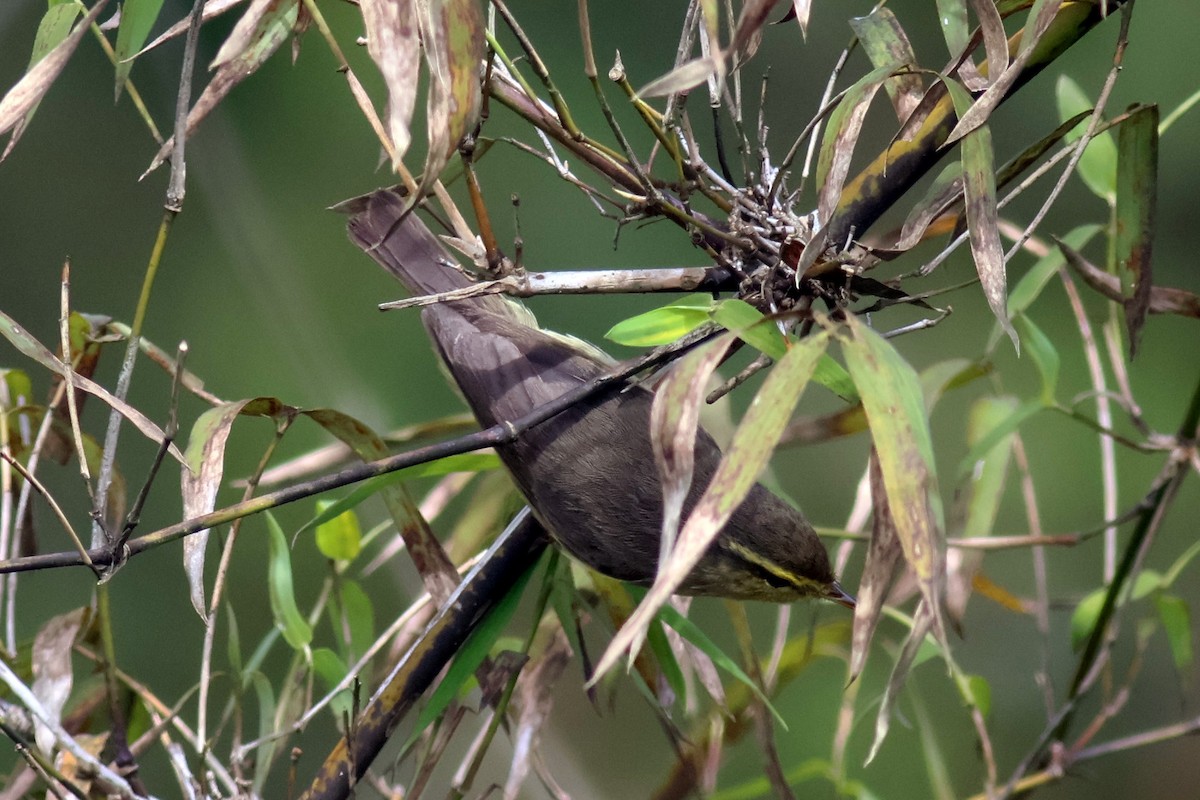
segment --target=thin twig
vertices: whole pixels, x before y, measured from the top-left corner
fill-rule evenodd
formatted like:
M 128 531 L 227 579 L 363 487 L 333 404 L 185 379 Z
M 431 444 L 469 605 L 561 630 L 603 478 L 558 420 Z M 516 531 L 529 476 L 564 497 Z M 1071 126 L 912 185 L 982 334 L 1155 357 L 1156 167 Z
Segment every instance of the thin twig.
M 76 456 L 87 490 L 91 493 L 91 477 L 86 458 L 79 421 L 79 415 L 74 380 L 75 370 L 73 366 L 63 371 L 68 412 Z M 63 362 L 71 366 L 70 322 L 70 259 L 63 263 L 61 283 L 60 306 L 60 346 Z
M 178 434 L 178 405 L 188 347 L 186 342 L 181 342 L 178 347 L 173 378 L 167 422 L 164 428 L 164 436 L 160 443 L 147 476 L 140 489 L 134 503 L 128 513 L 120 536 L 114 548 L 119 552 L 124 546 L 140 521 L 141 512 L 148 498 L 149 492 L 166 455 Z
M 34 490 L 43 497 L 75 545 L 84 565 L 88 567 L 99 577 L 100 571 L 90 558 L 86 547 L 78 536 L 66 515 L 53 496 L 33 473 L 32 473 L 5 449 L 0 451 L 0 458 L 9 464 L 27 481 L 31 484 Z
M 126 780 L 81 747 L 78 743 L 61 725 L 54 714 L 50 713 L 41 702 L 4 661 L 0 659 L 0 679 L 12 692 L 21 703 L 54 737 L 57 748 L 69 752 L 89 771 L 94 774 L 104 791 L 115 794 L 124 800 L 142 800 Z

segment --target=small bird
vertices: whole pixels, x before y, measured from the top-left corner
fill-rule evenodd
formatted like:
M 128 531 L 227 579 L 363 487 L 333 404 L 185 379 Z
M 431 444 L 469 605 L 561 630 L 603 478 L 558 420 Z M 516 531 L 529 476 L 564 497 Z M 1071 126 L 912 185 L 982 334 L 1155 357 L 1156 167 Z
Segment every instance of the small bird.
M 657 571 L 664 501 L 649 435 L 652 392 L 630 381 L 602 391 L 520 434 L 515 441 L 496 449 L 536 516 L 561 547 L 584 564 L 610 577 L 644 586 L 652 585 Z M 542 329 L 524 305 L 498 294 L 430 304 L 421 311 L 423 322 L 439 354 L 481 425 L 487 427 L 518 418 L 609 371 L 613 362 L 590 344 Z M 824 598 L 852 608 L 855 601 L 836 583 L 825 548 L 806 519 L 796 509 L 757 483 L 679 589 L 682 594 L 787 602 L 804 597 Z M 431 295 L 467 287 L 473 283 L 415 214 L 405 216 L 406 200 L 393 190 L 383 189 L 341 205 L 352 214 L 347 227 L 352 241 L 398 279 L 413 295 Z M 694 477 L 684 509 L 685 521 L 716 469 L 722 454 L 712 437 L 701 428 L 696 435 Z

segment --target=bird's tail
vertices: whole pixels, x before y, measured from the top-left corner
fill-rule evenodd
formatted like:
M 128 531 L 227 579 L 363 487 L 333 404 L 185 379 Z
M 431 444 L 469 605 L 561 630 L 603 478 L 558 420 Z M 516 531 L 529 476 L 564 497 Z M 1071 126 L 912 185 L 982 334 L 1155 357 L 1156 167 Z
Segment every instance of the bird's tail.
M 382 189 L 341 203 L 334 209 L 350 214 L 348 229 L 351 240 L 398 279 L 413 295 L 431 295 L 468 287 L 473 283 L 420 219 L 409 211 L 406 199 L 393 189 Z

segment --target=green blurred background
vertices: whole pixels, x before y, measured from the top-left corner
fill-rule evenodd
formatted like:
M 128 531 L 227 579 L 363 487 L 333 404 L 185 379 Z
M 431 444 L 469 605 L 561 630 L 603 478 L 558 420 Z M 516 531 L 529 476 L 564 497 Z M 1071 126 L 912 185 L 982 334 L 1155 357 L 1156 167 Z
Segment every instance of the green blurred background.
M 146 326 L 146 336 L 167 349 L 187 339 L 190 368 L 226 400 L 271 394 L 295 405 L 336 407 L 383 431 L 460 409 L 441 377 L 414 313 L 378 313 L 374 304 L 399 296 L 395 284 L 346 242 L 342 221 L 325 207 L 390 181 L 375 141 L 322 39 L 310 30 L 293 65 L 285 48 L 229 97 L 188 142 L 188 198 L 171 234 Z M 74 308 L 129 321 L 161 214 L 167 169 L 137 181 L 157 148 L 125 96 L 114 107 L 111 65 L 88 36 L 0 172 L 0 307 L 46 343 L 56 340 L 60 268 L 70 257 Z M 540 269 L 705 264 L 678 229 L 666 223 L 624 228 L 614 250 L 615 227 L 545 165 L 500 144 L 484 159 L 480 174 L 502 242 L 514 235 L 510 196 L 517 196 L 526 267 Z M 544 748 L 551 767 L 575 798 L 642 796 L 658 783 L 670 762 L 670 747 L 635 692 L 620 691 L 615 711 L 588 706 L 574 665 L 563 680 Z M 170 699 L 195 683 L 202 629 L 188 602 L 177 545 L 135 558 L 113 583 L 120 662 Z M 1023 755 L 1046 723 L 1041 691 L 1033 679 L 1043 660 L 1032 620 L 974 598 L 956 652 L 965 669 L 988 677 L 993 697 L 991 721 L 1002 778 Z M 850 38 L 845 18 L 870 12 L 869 1 L 818 2 L 806 44 L 792 23 L 769 29 L 755 65 L 771 65 L 766 114 L 777 159 L 813 113 L 835 56 Z M 1156 101 L 1166 114 L 1200 86 L 1189 58 L 1200 23 L 1200 6 L 1192 0 L 1137 4 L 1125 66 L 1108 108 Z M 1083 427 L 1043 414 L 1023 429 L 1046 531 L 1091 529 L 1102 517 L 1097 442 Z M 1192 738 L 1082 764 L 1040 795 L 1049 798 L 1195 798 L 1200 792 L 1200 752 Z M 1194 180 L 1200 177 L 1200 112 L 1179 121 L 1162 142 L 1155 265 L 1157 283 L 1197 290 Z M 1200 347 L 1195 321 L 1152 317 L 1130 378 L 1151 426 L 1173 432 L 1196 381 Z M 1110 65 L 1119 22 L 1111 19 L 993 117 L 998 158 L 1006 159 L 1054 127 L 1054 76 L 1066 72 L 1095 96 Z M 592 2 L 593 33 L 602 69 L 617 48 L 636 86 L 669 68 L 685 3 Z M 773 475 L 818 525 L 840 526 L 851 505 L 868 443 L 862 437 L 778 453 Z M 929 795 L 917 732 L 899 720 L 876 762 L 860 770 L 890 658 L 878 645 L 858 695 L 860 715 L 850 746 L 851 771 L 883 799 Z M 792 729 L 778 734 L 784 766 L 827 755 L 845 675 L 842 663 L 824 660 L 786 689 L 778 702 Z M 581 70 L 575 3 L 512 2 L 585 128 L 608 140 Z M 1177 676 L 1161 633 L 1151 642 L 1129 706 L 1098 738 L 1105 740 L 1196 715 L 1194 676 Z M 908 691 L 920 691 L 960 796 L 980 790 L 981 766 L 969 720 L 939 666 L 919 668 Z M 900 339 L 897 346 L 916 366 L 980 353 L 994 324 L 975 287 L 938 299 L 956 310 L 940 327 Z M 1074 601 L 1100 584 L 1100 542 L 1048 555 L 1056 606 L 1048 668 L 1059 696 L 1074 666 L 1066 628 Z M 532 304 L 544 325 L 597 340 L 614 321 L 663 302 L 662 298 L 542 298 Z M 29 637 L 47 616 L 89 602 L 90 574 L 77 570 L 21 576 L 17 636 Z M 251 519 L 239 547 L 231 591 L 248 641 L 268 630 L 262 521 Z M 1060 287 L 1049 288 L 1033 315 L 1063 353 L 1062 399 L 1089 388 L 1076 330 Z M 23 73 L 44 2 L 10 0 L 0 5 L 0 86 L 11 86 Z M 160 127 L 169 129 L 182 45 L 177 40 L 140 60 L 131 74 Z M 935 416 L 935 442 L 949 504 L 967 410 L 984 386 L 946 398 Z M 1163 571 L 1197 537 L 1200 495 L 1192 479 L 1166 521 L 1148 565 Z M 362 32 L 358 9 L 348 3 L 320 5 L 378 106 L 383 96 L 377 74 L 354 38 Z M 925 65 L 940 66 L 945 58 L 932 1 L 892 3 Z M 1107 209 L 1075 179 L 1038 233 L 1059 235 L 1084 222 L 1104 222 Z M 1033 592 L 1030 555 L 1022 550 L 988 556 L 987 575 L 1019 595 Z M 416 581 L 407 573 L 378 577 L 369 584 L 380 627 L 405 606 Z M 246 475 L 270 435 L 269 424 L 246 421 L 235 429 L 227 475 Z M 135 375 L 132 402 L 158 420 L 166 414 L 169 378 L 144 362 Z M 1122 509 L 1142 496 L 1162 459 L 1119 451 Z M 180 519 L 174 474 L 156 484 L 140 530 L 149 531 Z M 84 495 L 73 467 L 47 472 L 81 531 L 87 527 Z M 1002 347 L 999 365 L 1009 392 L 1035 394 L 1037 370 Z M 121 464 L 131 483 L 144 474 L 153 448 L 126 429 Z M 759 757 L 749 743 L 734 749 L 720 785 L 733 785 L 759 772 Z M 310 540 L 302 539 L 293 553 L 302 594 L 326 569 Z M 1012 476 L 996 531 L 1022 533 L 1028 526 Z M 329 717 L 312 727 L 300 772 L 307 775 L 331 739 Z M 893 127 L 882 107 L 870 115 L 862 153 L 885 142 Z M 959 253 L 927 285 L 954 285 L 971 274 L 970 256 Z M 238 12 L 205 27 L 200 62 L 210 61 Z M 524 127 L 497 104 L 486 133 L 531 139 Z M 285 456 L 325 442 L 317 430 L 300 425 L 287 436 Z M 720 641 L 732 642 L 717 602 L 703 601 L 698 611 Z M 1008 210 L 1019 223 L 1028 220 L 1049 187 L 1045 181 Z M 796 607 L 793 630 L 843 613 L 840 609 Z M 45 375 L 0 344 L 0 366 L 26 367 L 44 391 Z M 833 409 L 837 403 L 814 388 L 801 403 L 801 414 Z M 43 549 L 67 549 L 55 525 L 40 515 Z M 1178 588 L 1195 608 L 1200 599 L 1193 568 Z M 751 613 L 767 641 L 773 610 L 756 606 Z M 161 19 L 171 23 L 187 11 L 183 3 L 167 0 Z M 912 319 L 889 311 L 873 319 L 884 330 Z M 911 256 L 881 270 L 885 278 L 916 268 Z M 832 797 L 826 784 L 801 785 L 801 796 Z M 118 358 L 108 354 L 99 378 L 111 386 Z M 1010 265 L 1010 285 L 1033 261 L 1023 254 Z M 102 410 L 91 402 L 86 423 L 101 431 Z M 203 407 L 190 399 L 183 406 L 185 427 Z M 284 509 L 285 529 L 312 511 Z M 898 638 L 903 629 L 885 622 L 879 642 Z M 1103 320 L 1104 306 L 1088 298 L 1093 324 Z M 851 80 L 865 70 L 859 54 L 845 73 Z M 1117 647 L 1121 675 L 1131 648 Z M 852 588 L 862 555 L 848 569 Z M 407 162 L 420 165 L 419 142 Z

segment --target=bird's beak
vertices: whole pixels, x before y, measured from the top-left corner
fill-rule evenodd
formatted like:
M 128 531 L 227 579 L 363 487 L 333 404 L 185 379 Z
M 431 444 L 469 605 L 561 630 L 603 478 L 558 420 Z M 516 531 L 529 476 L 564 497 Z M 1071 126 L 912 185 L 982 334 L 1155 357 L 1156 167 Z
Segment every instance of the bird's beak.
M 838 582 L 834 581 L 829 586 L 825 594 L 825 598 L 852 610 L 856 609 L 856 599 L 848 593 L 844 591 Z

